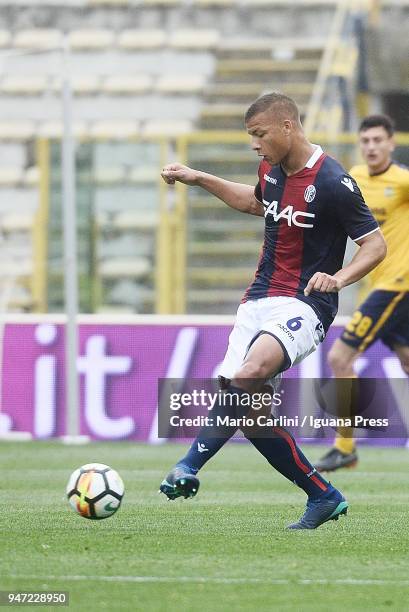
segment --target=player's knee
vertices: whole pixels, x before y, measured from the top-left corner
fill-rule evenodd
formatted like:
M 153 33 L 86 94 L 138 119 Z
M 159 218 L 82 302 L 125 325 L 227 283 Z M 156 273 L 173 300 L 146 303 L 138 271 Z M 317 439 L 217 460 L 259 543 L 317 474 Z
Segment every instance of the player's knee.
M 331 368 L 336 375 L 343 376 L 343 375 L 348 376 L 353 364 L 353 360 L 344 349 L 340 341 L 336 341 L 332 346 L 329 352 L 327 357 L 328 363 Z
M 329 365 L 333 371 L 334 371 L 342 367 L 343 363 L 342 355 L 335 345 L 332 345 L 332 346 L 327 355 L 327 360 Z
M 401 365 L 402 368 L 407 375 L 409 375 L 409 346 L 408 349 L 400 353 L 399 357 Z
M 409 375 L 409 361 L 405 362 L 401 362 L 401 364 L 402 368 L 407 375 Z
M 252 360 L 249 360 L 241 366 L 235 376 L 236 381 L 237 380 L 241 379 L 245 380 L 264 381 L 268 374 L 266 368 L 261 364 Z

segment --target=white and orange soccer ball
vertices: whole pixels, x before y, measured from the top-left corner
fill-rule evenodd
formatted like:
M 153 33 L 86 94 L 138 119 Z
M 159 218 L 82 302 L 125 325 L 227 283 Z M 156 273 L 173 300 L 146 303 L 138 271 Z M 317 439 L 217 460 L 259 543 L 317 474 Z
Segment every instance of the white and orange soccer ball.
M 106 465 L 98 463 L 89 463 L 77 469 L 71 474 L 66 489 L 68 500 L 70 505 L 77 513 L 86 518 L 97 520 L 107 518 L 112 515 L 119 509 L 124 493 L 124 485 L 122 480 L 118 473 L 110 467 Z

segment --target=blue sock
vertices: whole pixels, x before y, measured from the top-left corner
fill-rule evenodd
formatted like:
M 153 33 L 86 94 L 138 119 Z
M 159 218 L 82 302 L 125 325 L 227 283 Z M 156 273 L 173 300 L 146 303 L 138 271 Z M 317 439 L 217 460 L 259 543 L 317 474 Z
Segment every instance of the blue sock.
M 237 400 L 231 403 L 226 402 L 227 406 L 217 403 L 209 413 L 209 417 L 214 419 L 212 426 L 204 426 L 200 431 L 186 455 L 177 464 L 189 468 L 192 473 L 196 474 L 208 460 L 212 458 L 233 435 L 237 431 L 238 427 L 222 426 L 216 426 L 216 420 L 217 416 L 228 416 L 231 418 L 239 418 L 245 416 L 249 411 L 249 406 L 241 406 L 240 401 L 241 394 L 248 394 L 244 390 L 229 384 L 228 391 L 234 399 L 233 394 L 237 394 Z
M 291 434 L 283 428 L 279 427 L 274 427 L 269 438 L 258 438 L 248 437 L 249 440 L 255 447 L 277 471 L 304 490 L 309 498 L 325 497 L 331 495 L 335 490 L 333 486 L 322 477 L 307 459 L 297 445 Z

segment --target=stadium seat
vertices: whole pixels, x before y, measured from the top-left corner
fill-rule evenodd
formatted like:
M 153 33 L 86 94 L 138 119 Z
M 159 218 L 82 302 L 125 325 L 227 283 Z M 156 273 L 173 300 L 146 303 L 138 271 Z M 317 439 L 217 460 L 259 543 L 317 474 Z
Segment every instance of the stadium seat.
M 246 107 L 240 104 L 216 104 L 209 106 L 204 106 L 202 110 L 202 115 L 205 116 L 209 115 L 223 117 L 221 118 L 238 117 L 243 118 L 244 114 L 246 110 Z
M 114 303 L 107 303 L 106 299 L 105 297 L 104 303 L 96 306 L 95 310 L 95 314 L 112 315 L 129 315 L 135 314 L 136 310 L 134 304 L 128 305 L 121 303 L 116 304 Z M 124 291 L 121 292 L 120 297 L 120 301 L 130 300 L 131 291 L 127 286 Z M 100 2 L 104 0 L 94 0 Z M 126 0 L 121 0 L 121 2 L 124 1 Z M 133 282 L 131 285 L 134 286 Z
M 158 168 L 156 164 L 152 166 L 141 166 L 136 168 L 132 168 L 128 176 L 128 180 L 133 183 L 155 183 L 158 179 Z
M 160 93 L 178 93 L 182 94 L 187 93 L 198 93 L 202 92 L 206 81 L 204 76 L 195 74 L 191 75 L 166 75 L 159 78 L 155 87 L 156 91 Z
M 153 229 L 157 227 L 158 223 L 158 213 L 155 211 L 131 211 L 123 211 L 114 216 L 113 227 L 118 230 Z
M 204 314 L 207 312 L 201 307 L 204 305 L 214 306 L 216 303 L 219 309 L 221 305 L 227 305 L 226 311 L 230 314 L 237 308 L 237 289 L 189 289 L 187 298 L 189 302 L 195 304 L 195 312 Z
M 236 82 L 223 82 L 221 83 L 218 82 L 214 83 L 210 83 L 206 88 L 206 99 L 213 98 L 226 100 L 232 97 L 235 101 L 241 98 L 250 99 L 248 98 L 254 99 L 260 95 L 264 89 L 262 84 L 259 82 L 242 83 Z
M 313 90 L 314 84 L 313 82 L 289 82 L 282 85 L 282 90 L 285 94 L 295 98 L 306 97 L 308 100 L 311 95 Z
M 131 138 L 139 134 L 139 123 L 136 121 L 98 121 L 93 123 L 90 129 L 90 136 L 100 139 L 118 139 Z
M 22 168 L 14 167 L 0 167 L 0 186 L 8 185 L 9 186 L 13 186 L 18 184 L 22 182 L 23 176 L 23 172 Z
M 28 140 L 34 136 L 35 132 L 35 125 L 33 121 L 0 121 L 0 140 Z
M 150 313 L 154 310 L 155 297 L 155 293 L 153 289 L 130 278 L 122 278 L 114 283 L 110 279 L 106 279 L 108 284 L 115 285 L 105 291 L 105 302 L 108 306 L 108 311 L 112 313 Z M 105 312 L 105 309 L 99 308 L 97 312 Z
M 239 254 L 257 255 L 260 250 L 260 242 L 257 240 L 235 240 L 231 241 L 221 241 L 212 243 L 211 252 L 217 256 L 231 256 L 235 257 Z M 189 255 L 198 255 L 209 256 L 209 242 L 200 241 L 196 241 L 189 244 Z
M 299 104 L 303 100 L 305 104 L 309 100 L 313 87 L 313 83 L 301 83 L 297 82 L 293 83 L 280 83 L 279 88 L 275 82 L 267 82 L 263 84 L 259 82 L 242 83 L 238 82 L 210 83 L 206 88 L 206 99 L 223 99 L 227 102 L 239 102 L 242 98 L 247 104 L 252 100 L 256 98 L 262 93 L 278 89 L 283 93 L 297 99 Z
M 220 32 L 216 30 L 185 29 L 187 30 L 176 30 L 170 35 L 169 42 L 170 48 L 183 49 L 196 49 L 200 50 L 205 49 L 212 49 L 216 47 L 220 37 Z
M 288 54 L 289 51 L 296 55 L 299 50 L 303 57 L 309 56 L 315 51 L 316 55 L 320 55 L 325 47 L 326 42 L 325 38 L 319 37 L 310 37 L 306 38 L 300 37 L 275 38 L 267 37 L 242 37 L 233 36 L 229 37 L 223 38 L 219 41 L 218 50 L 225 52 L 243 53 L 241 52 L 270 53 L 273 58 L 276 54 L 280 55 L 281 50 Z
M 31 188 L 20 183 L 17 185 L 11 186 L 5 185 L 1 187 L 0 208 L 0 216 L 5 213 L 12 211 L 19 211 L 23 213 L 29 213 L 33 214 L 38 208 L 39 195 L 36 187 Z
M 198 220 L 191 217 L 190 222 L 190 227 L 197 237 L 198 238 L 200 234 L 211 236 L 219 241 L 221 237 L 221 234 L 236 236 L 241 241 L 253 236 L 254 232 L 254 225 L 252 221 L 239 217 L 234 219 L 230 218 L 226 219 L 222 219 L 218 218 L 216 224 L 213 219 L 204 219 L 202 218 Z M 232 244 L 235 244 L 233 239 Z
M 61 138 L 63 134 L 63 125 L 61 121 L 45 121 L 40 124 L 37 130 L 38 136 L 45 138 Z M 88 133 L 88 129 L 86 123 L 82 122 L 74 122 L 72 128 L 73 135 L 78 138 L 84 138 Z
M 239 52 L 246 51 L 244 52 L 252 51 L 257 52 L 264 51 L 271 52 L 276 43 L 272 38 L 258 37 L 250 37 L 230 36 L 228 37 L 224 37 L 219 41 L 218 48 L 219 51 Z
M 0 142 L 0 158 L 2 161 L 2 166 L 6 166 L 17 167 L 23 168 L 26 164 L 27 158 L 27 149 L 24 143 L 17 142 L 9 143 L 4 143 Z
M 103 83 L 101 88 L 103 92 L 112 95 L 133 95 L 148 92 L 152 86 L 152 76 L 145 74 L 141 74 L 137 75 L 126 76 L 120 75 L 113 75 L 106 78 Z
M 292 7 L 301 6 L 306 6 L 310 5 L 314 7 L 325 6 L 331 7 L 339 3 L 339 0 L 292 0 Z M 288 0 L 251 0 L 254 7 L 259 7 L 261 8 L 266 7 L 277 6 L 277 9 L 280 5 L 283 6 L 288 6 Z
M 0 260 L 0 276 L 5 277 L 10 276 L 16 278 L 16 279 L 25 276 L 31 276 L 33 269 L 33 261 L 30 257 L 26 259 L 20 260 L 13 259 L 9 261 L 5 260 Z
M 228 276 L 229 286 L 234 287 L 244 287 L 254 276 L 254 266 L 248 267 L 234 267 L 228 268 L 217 266 L 219 267 L 190 267 L 187 272 L 188 280 L 192 285 L 195 285 L 200 288 L 211 287 L 226 283 L 226 272 Z
M 0 217 L 0 226 L 2 231 L 5 232 L 15 233 L 16 232 L 30 232 L 33 227 L 33 214 L 29 213 L 9 213 L 5 214 Z
M 200 7 L 230 7 L 237 3 L 237 0 L 194 0 L 194 4 Z
M 98 229 L 102 229 L 106 226 L 110 227 L 112 224 L 112 216 L 109 212 L 105 211 L 97 211 L 95 215 L 95 219 L 96 225 Z
M 154 242 L 155 240 L 154 232 L 149 228 L 132 228 L 119 229 L 111 223 L 102 228 L 103 234 L 98 243 L 98 256 L 100 261 L 124 259 L 129 260 L 142 257 L 152 260 Z
M 150 120 L 145 123 L 141 133 L 146 137 L 170 136 L 176 136 L 187 133 L 192 130 L 193 124 L 187 120 L 176 120 L 172 121 L 160 120 Z
M 130 30 L 124 30 L 119 34 L 117 43 L 120 48 L 124 50 L 128 50 L 151 49 L 163 47 L 166 41 L 166 31 L 159 29 L 134 29 Z
M 93 175 L 94 181 L 100 184 L 123 183 L 126 175 L 125 168 L 118 166 L 111 166 L 113 167 L 99 168 L 95 168 Z
M 234 59 L 222 60 L 218 63 L 217 70 L 219 74 L 228 73 L 246 72 L 251 73 L 265 73 L 271 77 L 271 74 L 275 72 L 280 74 L 285 73 L 297 72 L 305 74 L 307 72 L 316 73 L 319 67 L 319 60 L 315 59 L 297 59 L 289 61 L 284 60 L 264 59 L 255 59 Z
M 151 7 L 176 7 L 182 4 L 186 1 L 184 0 L 141 0 L 144 6 Z
M 0 30 L 0 47 L 2 47 L 2 48 L 10 46 L 11 36 L 10 32 L 6 30 Z
M 28 285 L 28 278 L 19 279 L 19 284 L 15 285 L 13 279 L 12 282 L 11 293 L 9 296 L 8 303 L 3 306 L 9 311 L 20 311 L 24 312 L 33 309 L 33 300 L 29 289 L 23 285 Z M 10 279 L 6 279 L 0 286 L 0 293 L 3 297 L 6 291 L 10 291 L 6 288 L 6 284 L 10 282 Z
M 73 50 L 94 50 L 98 49 L 100 50 L 109 49 L 113 45 L 115 37 L 113 30 L 107 29 L 82 29 L 71 31 L 68 36 L 68 39 L 70 46 Z
M 35 186 L 39 184 L 40 180 L 40 171 L 38 167 L 37 166 L 33 166 L 25 170 L 23 180 L 23 184 L 26 186 Z
M 100 6 L 111 7 L 124 6 L 128 6 L 132 4 L 132 0 L 87 0 L 87 4 L 91 6 L 95 6 L 99 7 Z
M 101 80 L 99 76 L 91 74 L 87 75 L 81 75 L 75 74 L 71 76 L 70 83 L 71 88 L 74 94 L 79 95 L 91 95 L 96 93 L 100 90 L 101 84 Z M 54 78 L 52 87 L 54 91 L 61 93 L 63 84 L 61 76 Z
M 102 277 L 116 279 L 120 277 L 124 277 L 139 278 L 144 277 L 150 273 L 152 269 L 151 263 L 148 258 L 143 257 L 133 258 L 118 258 L 120 257 L 100 261 L 98 267 L 99 273 Z
M 240 103 L 214 103 L 204 105 L 201 110 L 201 123 L 204 128 L 219 129 L 238 129 L 242 128 L 243 124 L 244 115 L 247 109 L 248 105 Z
M 13 38 L 13 46 L 18 48 L 31 49 L 39 49 L 60 47 L 62 43 L 62 34 L 60 30 L 54 29 L 29 29 L 18 31 Z
M 48 79 L 46 76 L 35 75 L 19 76 L 5 75 L 0 84 L 0 89 L 3 94 L 20 95 L 38 95 L 44 91 L 47 87 Z

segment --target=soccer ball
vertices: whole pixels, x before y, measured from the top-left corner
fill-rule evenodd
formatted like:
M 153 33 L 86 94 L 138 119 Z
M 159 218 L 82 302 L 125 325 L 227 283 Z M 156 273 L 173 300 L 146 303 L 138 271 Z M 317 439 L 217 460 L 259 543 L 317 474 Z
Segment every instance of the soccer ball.
M 82 466 L 73 472 L 70 477 L 66 489 L 67 496 L 70 506 L 78 513 L 85 518 L 98 520 L 106 518 L 113 515 L 119 509 L 124 493 L 124 485 L 122 480 L 118 473 L 110 467 L 106 465 L 98 463 L 91 463 Z

